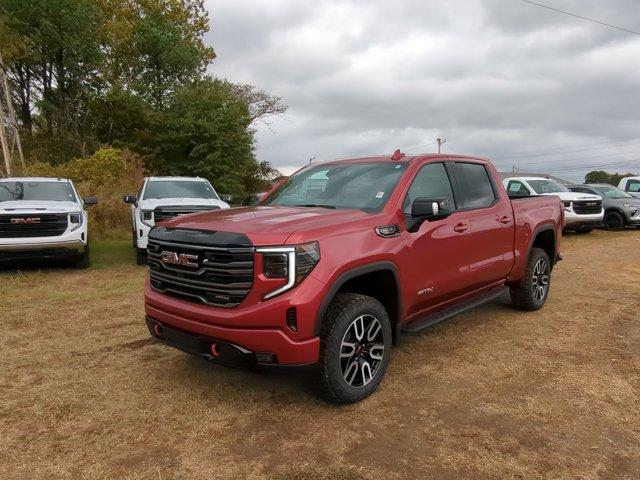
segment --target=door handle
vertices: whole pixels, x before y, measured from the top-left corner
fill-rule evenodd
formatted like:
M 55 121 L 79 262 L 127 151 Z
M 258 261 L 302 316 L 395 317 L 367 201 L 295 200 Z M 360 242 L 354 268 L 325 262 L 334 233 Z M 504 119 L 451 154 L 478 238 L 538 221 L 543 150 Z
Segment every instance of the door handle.
M 458 233 L 461 233 L 465 231 L 469 228 L 468 224 L 461 223 L 454 226 L 453 230 Z
M 507 224 L 511 222 L 511 217 L 507 216 L 503 216 L 499 218 L 499 222 L 502 224 Z

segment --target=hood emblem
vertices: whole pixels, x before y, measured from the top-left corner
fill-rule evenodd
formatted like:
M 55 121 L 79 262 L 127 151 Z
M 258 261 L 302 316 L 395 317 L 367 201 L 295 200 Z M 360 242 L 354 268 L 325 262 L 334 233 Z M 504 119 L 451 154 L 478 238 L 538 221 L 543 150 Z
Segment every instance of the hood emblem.
M 11 218 L 10 223 L 13 224 L 37 224 L 41 223 L 41 218 L 37 217 L 13 217 L 15 218 Z
M 198 256 L 190 254 L 180 253 L 169 251 L 163 251 L 161 254 L 161 262 L 166 265 L 175 265 L 193 267 L 198 267 Z

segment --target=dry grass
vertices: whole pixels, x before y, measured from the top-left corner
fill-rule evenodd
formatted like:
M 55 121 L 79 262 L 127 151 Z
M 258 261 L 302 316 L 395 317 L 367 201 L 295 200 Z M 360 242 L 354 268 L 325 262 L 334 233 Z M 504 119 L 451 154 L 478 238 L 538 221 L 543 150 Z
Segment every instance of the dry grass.
M 543 312 L 524 314 L 511 309 L 506 298 L 405 340 L 394 352 L 391 367 L 380 391 L 359 405 L 337 407 L 318 401 L 306 378 L 257 374 L 214 366 L 150 341 L 144 325 L 141 288 L 145 269 L 134 266 L 127 242 L 94 245 L 98 267 L 83 272 L 66 269 L 0 273 L 0 479 L 169 479 L 272 478 L 281 480 L 411 478 L 534 478 L 633 479 L 640 473 L 640 231 L 616 233 L 596 232 L 587 236 L 569 236 L 564 243 L 565 260 L 554 273 L 552 295 Z

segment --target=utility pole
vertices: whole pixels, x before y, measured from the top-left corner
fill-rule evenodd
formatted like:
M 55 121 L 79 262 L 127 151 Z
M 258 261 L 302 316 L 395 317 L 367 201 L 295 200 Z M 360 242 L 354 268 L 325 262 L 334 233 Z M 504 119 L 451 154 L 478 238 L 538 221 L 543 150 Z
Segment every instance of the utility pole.
M 12 144 L 10 152 L 9 150 L 4 126 L 5 112 L 0 101 L 0 108 L 2 115 L 0 115 L 0 122 L 2 126 L 0 134 L 2 137 L 3 154 L 5 158 L 5 163 L 7 167 L 7 175 L 10 175 L 10 162 L 13 155 L 13 147 L 17 146 L 19 156 L 22 168 L 22 172 L 25 176 L 27 172 L 20 138 L 18 124 L 16 118 L 5 69 L 4 62 L 0 54 L 0 74 L 1 78 L 0 87 L 4 92 L 7 123 L 12 132 Z M 7 150 L 5 150 L 5 143 L 7 143 Z
M 438 138 L 436 139 L 438 146 L 438 154 L 440 154 L 441 153 L 441 149 L 443 144 L 446 143 L 446 139 Z

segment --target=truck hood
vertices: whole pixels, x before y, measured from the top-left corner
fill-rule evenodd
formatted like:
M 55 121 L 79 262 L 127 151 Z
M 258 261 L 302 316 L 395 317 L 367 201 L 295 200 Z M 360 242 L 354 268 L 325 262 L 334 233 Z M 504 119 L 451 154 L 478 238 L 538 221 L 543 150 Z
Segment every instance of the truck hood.
M 329 228 L 335 226 L 342 226 L 346 223 L 367 218 L 372 215 L 360 210 L 330 209 L 314 207 L 258 206 L 256 207 L 246 207 L 191 214 L 175 218 L 163 223 L 164 227 L 193 229 L 215 231 L 222 231 L 245 234 L 251 240 L 254 245 L 283 245 L 291 234 Z
M 600 200 L 603 198 L 597 195 L 583 193 L 573 192 L 559 192 L 555 193 L 542 194 L 542 195 L 549 196 L 558 196 L 561 200 L 566 201 L 589 200 Z
M 138 203 L 139 208 L 147 210 L 152 210 L 157 207 L 174 206 L 216 206 L 220 208 L 230 208 L 227 203 L 220 200 L 197 198 L 163 198 L 161 199 L 152 199 L 140 200 Z
M 80 204 L 75 202 L 61 201 L 42 201 L 20 200 L 14 201 L 6 201 L 0 202 L 0 214 L 31 213 L 68 213 L 81 211 L 82 209 Z

